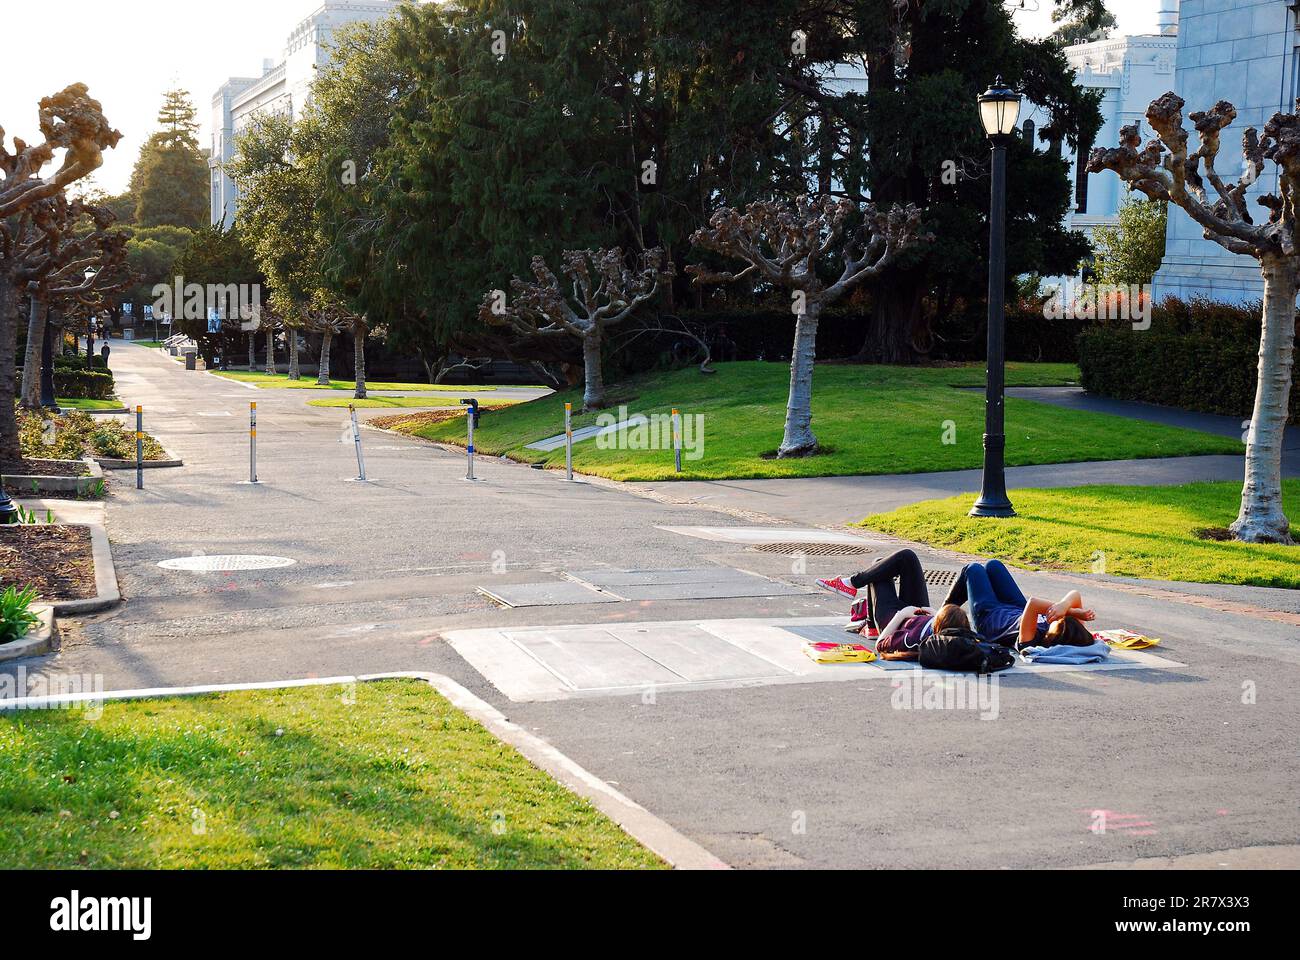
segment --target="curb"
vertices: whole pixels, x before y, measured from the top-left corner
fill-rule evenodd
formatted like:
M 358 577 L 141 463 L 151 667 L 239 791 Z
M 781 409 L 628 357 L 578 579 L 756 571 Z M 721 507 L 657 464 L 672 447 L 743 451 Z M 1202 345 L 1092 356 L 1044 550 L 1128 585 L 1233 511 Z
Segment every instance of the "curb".
M 112 558 L 110 543 L 104 526 L 92 524 L 70 524 L 67 526 L 84 526 L 90 529 L 97 595 L 88 599 L 56 602 L 52 604 L 54 613 L 59 616 L 79 615 L 97 612 L 113 607 L 122 600 Z
M 74 477 L 26 475 L 3 475 L 3 483 L 15 490 L 23 487 L 30 488 L 32 481 L 36 482 L 41 493 L 72 493 L 82 497 L 91 493 L 97 482 L 103 480 L 103 470 L 93 458 L 83 458 L 82 462 L 86 464 L 89 471 L 87 475 Z M 74 463 L 79 461 L 57 461 L 61 462 Z
M 36 627 L 18 640 L 0 646 L 0 662 L 15 660 L 43 655 L 52 651 L 56 634 L 54 610 L 51 606 L 37 606 L 33 608 L 40 619 Z
M 393 679 L 422 679 L 450 702 L 572 792 L 592 803 L 627 833 L 677 869 L 731 869 L 726 863 L 585 769 L 545 741 L 516 724 L 451 678 L 437 673 L 414 671 L 355 676 L 251 683 L 84 693 L 0 700 L 0 711 L 44 708 L 84 703 L 202 695 L 225 692 L 337 685 Z
M 109 458 L 95 458 L 97 462 L 103 470 L 135 470 L 138 462 L 132 460 Z M 151 461 L 147 460 L 142 463 L 143 469 L 155 469 L 179 467 L 185 466 L 182 459 L 177 458 Z
M 71 413 L 78 412 L 87 414 L 92 416 L 99 415 L 121 415 L 131 412 L 125 407 L 110 408 L 87 410 L 80 410 L 76 408 L 60 408 L 59 413 Z

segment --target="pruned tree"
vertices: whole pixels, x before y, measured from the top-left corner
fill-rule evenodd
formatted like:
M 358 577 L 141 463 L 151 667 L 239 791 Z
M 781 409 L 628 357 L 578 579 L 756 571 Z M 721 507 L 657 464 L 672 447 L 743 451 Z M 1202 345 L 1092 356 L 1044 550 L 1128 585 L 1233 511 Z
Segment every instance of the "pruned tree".
M 796 320 L 788 404 L 783 439 L 777 454 L 782 458 L 814 454 L 819 443 L 811 427 L 811 405 L 817 329 L 821 311 L 890 265 L 899 252 L 930 238 L 919 231 L 921 212 L 915 205 L 897 206 L 883 213 L 870 204 L 860 207 L 848 199 L 801 196 L 794 201 L 762 201 L 749 204 L 743 211 L 725 207 L 714 212 L 708 227 L 697 230 L 691 239 L 696 246 L 748 264 L 740 273 L 716 271 L 699 264 L 685 268 L 700 283 L 727 283 L 749 276 L 791 293 Z M 838 277 L 828 283 L 820 272 L 830 270 L 832 259 L 840 264 Z
M 1282 501 L 1282 451 L 1291 388 L 1300 256 L 1296 233 L 1296 204 L 1300 194 L 1300 115 L 1277 113 L 1266 123 L 1262 140 L 1253 126 L 1245 128 L 1242 139 L 1243 173 L 1229 184 L 1216 169 L 1221 133 L 1236 118 L 1236 107 L 1221 100 L 1209 110 L 1188 115 L 1198 133 L 1199 147 L 1189 152 L 1189 135 L 1183 125 L 1184 100 L 1170 91 L 1151 103 L 1145 116 L 1158 137 L 1142 146 L 1137 122 L 1121 128 L 1118 147 L 1093 149 L 1087 171 L 1111 170 L 1152 200 L 1170 201 L 1183 209 L 1203 230 L 1203 235 L 1231 252 L 1258 259 L 1264 284 L 1262 325 L 1254 406 L 1246 443 L 1245 476 L 1239 513 L 1229 530 L 1236 539 L 1248 542 L 1293 543 Z M 1255 201 L 1269 213 L 1258 223 L 1248 210 L 1247 193 L 1264 172 L 1266 160 L 1277 167 L 1278 194 L 1262 193 Z
M 89 97 L 85 84 L 73 84 L 59 93 L 40 101 L 38 112 L 42 143 L 30 145 L 15 137 L 13 153 L 6 148 L 4 130 L 0 128 L 0 320 L 0 461 L 20 461 L 21 453 L 13 401 L 15 396 L 15 365 L 18 313 L 26 282 L 18 274 L 41 241 L 32 231 L 32 206 L 60 195 L 65 188 L 92 173 L 102 164 L 102 150 L 116 146 L 122 134 L 111 128 L 98 102 Z M 42 171 L 54 159 L 57 150 L 65 151 L 61 165 L 52 175 L 43 178 Z
M 511 283 L 512 297 L 506 298 L 501 291 L 489 291 L 479 311 L 479 318 L 491 326 L 506 327 L 523 336 L 574 337 L 582 344 L 585 383 L 583 404 L 586 411 L 606 406 L 606 393 L 602 372 L 603 346 L 607 329 L 624 322 L 657 296 L 662 284 L 670 282 L 676 271 L 659 247 L 633 258 L 632 267 L 619 247 L 568 251 L 562 255 L 562 272 L 572 284 L 567 296 L 560 281 L 541 257 L 533 257 L 532 268 L 536 283 L 514 278 Z
M 124 289 L 134 278 L 126 263 L 126 234 L 114 228 L 115 217 L 107 208 L 83 206 L 79 201 L 68 201 L 60 194 L 33 206 L 28 227 L 35 241 L 18 270 L 18 277 L 27 283 L 30 303 L 26 353 L 24 358 L 21 402 L 24 407 L 35 409 L 41 405 L 41 370 L 49 306 L 73 305 L 88 308 L 106 306 L 105 295 Z

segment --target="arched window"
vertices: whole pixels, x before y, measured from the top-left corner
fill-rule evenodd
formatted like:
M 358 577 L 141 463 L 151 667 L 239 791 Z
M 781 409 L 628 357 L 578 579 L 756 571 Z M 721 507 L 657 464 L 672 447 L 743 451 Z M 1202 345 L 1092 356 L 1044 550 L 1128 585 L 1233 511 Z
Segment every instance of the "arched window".
M 1023 139 L 1031 148 L 1034 147 L 1036 127 L 1032 119 L 1026 119 L 1022 125 L 1022 135 Z

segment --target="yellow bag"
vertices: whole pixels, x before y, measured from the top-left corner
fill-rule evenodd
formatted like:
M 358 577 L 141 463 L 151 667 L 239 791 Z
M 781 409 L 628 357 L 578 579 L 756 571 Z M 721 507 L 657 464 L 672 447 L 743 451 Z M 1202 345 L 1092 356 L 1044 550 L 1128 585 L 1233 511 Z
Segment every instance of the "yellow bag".
M 1102 640 L 1115 649 L 1130 650 L 1140 650 L 1159 645 L 1162 640 L 1155 638 L 1151 638 L 1124 630 L 1119 629 L 1096 632 L 1093 636 Z
M 808 642 L 803 645 L 803 652 L 817 663 L 828 664 L 853 663 L 867 663 L 876 660 L 876 654 L 869 648 L 863 645 L 850 643 L 840 644 L 828 642 Z

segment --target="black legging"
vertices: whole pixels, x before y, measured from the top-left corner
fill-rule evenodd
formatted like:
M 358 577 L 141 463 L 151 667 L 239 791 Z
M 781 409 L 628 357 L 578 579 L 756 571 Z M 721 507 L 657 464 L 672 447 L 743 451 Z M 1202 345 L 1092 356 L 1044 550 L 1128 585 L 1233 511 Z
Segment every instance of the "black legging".
M 928 589 L 921 564 L 916 554 L 911 549 L 903 549 L 877 560 L 872 566 L 850 578 L 850 584 L 858 590 L 868 586 L 869 618 L 875 629 L 883 629 L 904 606 L 930 607 Z

